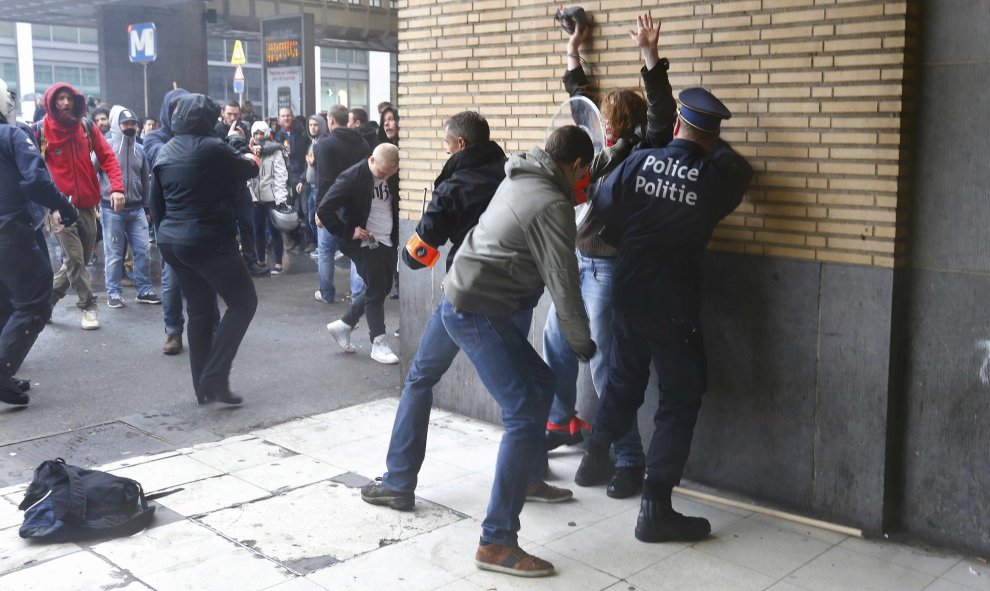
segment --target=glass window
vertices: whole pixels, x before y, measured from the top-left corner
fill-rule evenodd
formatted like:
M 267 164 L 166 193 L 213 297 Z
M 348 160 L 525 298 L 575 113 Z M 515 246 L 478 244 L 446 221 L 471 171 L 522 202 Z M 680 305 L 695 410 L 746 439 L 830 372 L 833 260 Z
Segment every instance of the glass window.
M 220 66 L 208 66 L 208 95 L 216 101 L 222 103 L 228 98 L 228 94 L 231 85 L 232 73 L 228 67 Z
M 243 70 L 245 77 L 245 90 L 244 94 L 245 100 L 250 100 L 255 103 L 255 112 L 260 115 L 262 113 L 264 101 L 262 93 L 262 72 L 260 68 L 244 68 Z
M 257 41 L 247 41 L 243 43 L 246 54 L 246 59 L 248 63 L 261 63 L 262 59 L 261 54 L 261 43 Z
M 348 49 L 338 48 L 337 51 L 337 61 L 340 63 L 349 63 L 353 61 L 353 50 Z
M 47 65 L 36 65 L 34 67 L 34 74 L 36 86 L 38 91 L 41 92 L 40 88 L 42 87 L 46 88 L 52 85 L 54 82 L 52 71 L 52 67 Z
M 98 69 L 96 68 L 83 67 L 81 70 L 81 85 L 83 86 L 98 87 L 100 82 Z
M 226 54 L 224 41 L 222 38 L 208 37 L 207 42 L 207 50 L 208 54 L 207 59 L 211 61 L 226 61 L 230 58 Z
M 15 38 L 15 23 L 8 21 L 0 21 L 0 38 L 7 38 L 11 39 Z
M 41 25 L 34 24 L 32 27 L 32 39 L 40 41 L 51 41 L 51 27 L 48 25 Z
M 368 51 L 360 50 L 354 50 L 353 55 L 354 59 L 352 63 L 362 65 L 368 65 Z
M 75 27 L 57 26 L 52 26 L 52 40 L 58 42 L 77 44 L 79 43 L 79 30 Z
M 12 62 L 0 62 L 0 74 L 7 84 L 9 89 L 15 92 L 18 92 L 18 73 L 17 64 Z
M 79 28 L 79 42 L 82 44 L 92 44 L 94 45 L 98 43 L 97 29 L 93 28 Z
M 348 98 L 351 106 L 360 106 L 368 104 L 368 82 L 352 80 L 349 83 L 349 89 Z
M 321 54 L 320 58 L 321 64 L 331 64 L 336 63 L 336 49 L 332 47 L 321 47 Z
M 56 81 L 69 83 L 76 87 L 80 86 L 81 81 L 80 74 L 80 69 L 77 67 L 55 66 L 54 71 L 54 76 Z

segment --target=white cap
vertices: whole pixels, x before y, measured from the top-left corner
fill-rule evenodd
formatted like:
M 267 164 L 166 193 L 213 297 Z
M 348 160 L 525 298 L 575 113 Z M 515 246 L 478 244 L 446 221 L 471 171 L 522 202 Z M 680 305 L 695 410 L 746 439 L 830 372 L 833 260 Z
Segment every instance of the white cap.
M 263 132 L 265 136 L 268 136 L 270 132 L 270 128 L 266 122 L 260 120 L 253 123 L 251 128 L 251 132 L 252 136 L 259 131 Z

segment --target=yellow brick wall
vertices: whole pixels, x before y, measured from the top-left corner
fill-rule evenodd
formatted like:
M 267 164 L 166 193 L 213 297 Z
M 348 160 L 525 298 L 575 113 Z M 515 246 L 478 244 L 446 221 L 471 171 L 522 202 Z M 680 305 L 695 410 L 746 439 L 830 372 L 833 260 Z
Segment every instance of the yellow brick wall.
M 902 115 L 906 110 L 905 80 L 911 78 L 905 57 L 914 2 L 874 0 L 819 0 L 635 1 L 603 0 L 582 3 L 595 23 L 591 44 L 581 50 L 594 80 L 603 88 L 638 86 L 641 57 L 626 33 L 637 15 L 648 10 L 662 22 L 659 54 L 671 60 L 670 79 L 675 92 L 690 86 L 705 86 L 725 102 L 735 116 L 723 125 L 723 137 L 750 160 L 757 176 L 741 206 L 717 227 L 711 247 L 716 250 L 893 268 L 902 243 L 899 202 L 903 200 Z M 558 3 L 511 0 L 445 1 L 399 0 L 399 98 L 403 160 L 401 180 L 403 218 L 417 220 L 423 205 L 423 188 L 430 188 L 446 157 L 441 140 L 443 120 L 462 109 L 478 110 L 488 118 L 495 139 L 509 152 L 524 151 L 544 139 L 546 128 L 559 103 L 568 98 L 559 80 L 566 67 L 566 36 L 551 20 Z

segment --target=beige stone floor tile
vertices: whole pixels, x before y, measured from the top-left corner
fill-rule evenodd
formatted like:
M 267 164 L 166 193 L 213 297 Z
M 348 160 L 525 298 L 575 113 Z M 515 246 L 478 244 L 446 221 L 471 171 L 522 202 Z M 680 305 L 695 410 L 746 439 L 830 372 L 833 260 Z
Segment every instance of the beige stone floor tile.
M 80 551 L 60 557 L 0 577 L 0 589 L 15 591 L 72 591 L 106 589 L 116 589 L 124 586 L 130 577 L 125 573 L 88 552 Z M 127 586 L 135 591 L 146 588 L 131 580 L 133 587 Z
M 243 543 L 299 572 L 313 570 L 323 562 L 333 564 L 415 535 L 438 528 L 463 518 L 445 509 L 428 503 L 417 503 L 415 511 L 403 512 L 368 504 L 360 499 L 359 491 L 333 482 L 321 482 L 261 501 L 213 513 L 202 518 L 202 522 L 225 536 Z
M 487 470 L 470 474 L 456 480 L 429 486 L 419 486 L 416 492 L 417 496 L 426 499 L 474 518 L 483 519 L 487 511 L 489 498 L 494 476 L 494 469 Z
M 291 429 L 279 430 L 271 430 L 264 436 L 264 440 L 295 452 L 333 463 L 327 457 L 329 450 L 338 445 L 350 443 L 365 436 L 345 427 L 332 426 L 323 421 L 313 421 Z
M 921 548 L 880 540 L 868 540 L 857 538 L 850 538 L 840 543 L 839 547 L 870 556 L 888 562 L 926 573 L 937 577 L 946 573 L 960 562 L 960 557 L 937 551 L 927 551 Z
M 201 562 L 205 557 L 224 554 L 236 548 L 235 544 L 200 524 L 187 520 L 177 522 L 143 531 L 130 537 L 110 540 L 93 546 L 92 551 L 132 572 L 142 576 L 191 564 Z
M 23 521 L 24 513 L 18 509 L 19 500 L 16 504 L 13 498 L 9 498 L 0 496 L 0 530 L 19 526 Z M 23 498 L 22 494 L 18 497 Z
M 942 576 L 945 580 L 983 591 L 990 591 L 990 566 L 985 562 L 969 559 L 963 559 Z
M 192 482 L 222 475 L 224 472 L 185 455 L 176 455 L 153 461 L 115 469 L 110 472 L 121 477 L 133 479 L 140 483 L 146 494 L 176 487 Z
M 841 547 L 834 547 L 785 578 L 786 581 L 811 591 L 823 591 L 837 589 L 845 591 L 909 591 L 922 589 L 935 580 L 933 576 Z
M 268 463 L 294 455 L 295 452 L 290 451 L 262 439 L 252 437 L 247 439 L 227 440 L 222 444 L 214 445 L 204 449 L 194 449 L 187 457 L 212 467 L 224 473 L 229 473 L 259 465 Z
M 52 544 L 32 542 L 18 537 L 18 526 L 0 530 L 0 574 L 9 572 L 45 562 L 57 558 L 80 551 L 80 547 L 73 543 Z M 6 587 L 0 578 L 0 589 L 8 588 L 13 589 L 13 587 Z
M 280 583 L 266 589 L 263 591 L 328 591 L 327 588 L 321 586 L 311 581 L 304 577 L 299 576 L 284 582 Z
M 281 491 L 311 484 L 343 474 L 347 470 L 304 455 L 296 455 L 241 470 L 231 473 L 236 477 L 274 493 Z
M 735 564 L 700 552 L 691 548 L 686 548 L 626 579 L 631 583 L 645 591 L 751 591 L 762 590 L 773 584 L 776 579 Z
M 183 490 L 157 500 L 158 503 L 184 516 L 189 517 L 260 499 L 271 495 L 268 491 L 231 475 L 225 475 L 194 482 L 183 485 Z
M 455 581 L 460 577 L 436 565 L 405 547 L 394 545 L 389 545 L 312 573 L 307 576 L 309 580 L 329 589 L 399 589 L 411 591 L 428 591 Z
M 807 536 L 771 525 L 759 520 L 747 518 L 718 531 L 716 535 L 695 544 L 694 549 L 778 579 L 799 568 L 830 549 L 831 545 Z

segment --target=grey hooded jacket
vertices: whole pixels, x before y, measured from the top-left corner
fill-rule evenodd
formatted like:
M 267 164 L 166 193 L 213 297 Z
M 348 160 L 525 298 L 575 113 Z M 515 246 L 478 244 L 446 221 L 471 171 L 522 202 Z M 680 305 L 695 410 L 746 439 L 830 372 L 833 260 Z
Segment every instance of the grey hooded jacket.
M 137 142 L 136 137 L 129 137 L 123 134 L 119 121 L 120 114 L 127 109 L 119 105 L 114 105 L 110 112 L 110 134 L 108 141 L 119 163 L 124 186 L 125 207 L 133 207 L 138 206 L 145 207 L 149 205 L 151 169 L 147 162 L 143 147 Z M 110 185 L 106 174 L 100 171 L 99 177 L 100 181 L 102 205 L 110 208 Z
M 455 308 L 471 313 L 506 317 L 524 307 L 534 307 L 546 286 L 555 305 L 563 333 L 575 353 L 588 359 L 594 352 L 595 346 L 590 337 L 589 323 L 580 292 L 578 270 L 574 249 L 576 231 L 572 188 L 556 163 L 542 148 L 535 147 L 527 154 L 512 155 L 505 165 L 506 176 L 477 224 L 465 237 L 443 282 L 445 296 Z

